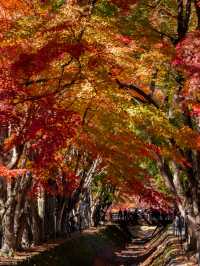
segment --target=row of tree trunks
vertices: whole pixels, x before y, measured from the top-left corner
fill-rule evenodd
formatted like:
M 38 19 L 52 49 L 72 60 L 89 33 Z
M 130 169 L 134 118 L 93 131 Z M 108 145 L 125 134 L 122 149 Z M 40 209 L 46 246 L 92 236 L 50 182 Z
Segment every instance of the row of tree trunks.
M 26 199 L 27 193 L 31 186 L 31 182 L 32 178 L 30 174 L 26 174 L 26 175 L 18 177 L 17 179 L 11 179 L 7 181 L 6 187 L 6 191 L 3 192 L 6 194 L 4 204 L 4 209 L 1 216 L 2 224 L 3 235 L 2 244 L 2 250 L 7 253 L 11 249 L 15 249 L 20 248 L 23 229 L 24 220 L 25 212 Z
M 34 181 L 30 173 L 10 180 L 5 185 L 6 189 L 3 196 L 0 198 L 4 199 L 4 210 L 1 216 L 2 224 L 2 235 L 1 252 L 8 254 L 14 250 L 17 250 L 28 247 L 31 245 L 37 245 L 51 238 L 55 238 L 59 236 L 64 236 L 72 230 L 69 220 L 73 221 L 73 225 L 74 229 L 79 230 L 94 225 L 94 220 L 100 207 L 102 214 L 105 209 L 109 207 L 110 203 L 104 196 L 103 192 L 98 195 L 96 200 L 93 200 L 93 197 L 91 187 L 94 176 L 98 174 L 101 170 L 99 166 L 102 160 L 98 157 L 89 164 L 88 170 L 82 170 L 80 164 L 77 168 L 77 171 L 81 177 L 80 183 L 77 189 L 68 197 L 59 195 L 51 195 L 46 192 L 44 188 L 42 188 L 36 197 L 30 197 L 29 192 Z

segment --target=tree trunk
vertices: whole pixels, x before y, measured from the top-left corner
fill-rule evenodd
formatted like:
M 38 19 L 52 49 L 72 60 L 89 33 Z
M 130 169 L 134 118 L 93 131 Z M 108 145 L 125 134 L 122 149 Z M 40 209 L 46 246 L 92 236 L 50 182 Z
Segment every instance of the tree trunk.
M 12 250 L 16 250 L 17 247 L 16 242 L 16 237 L 14 228 L 14 224 L 15 208 L 16 204 L 14 199 L 12 199 L 11 198 L 10 203 L 4 215 L 4 217 L 2 223 L 3 233 L 2 246 L 1 251 L 6 254 L 7 254 Z
M 42 222 L 38 213 L 38 211 L 37 204 L 35 200 L 31 200 L 30 202 L 31 206 L 32 216 L 32 232 L 33 240 L 33 244 L 36 245 L 40 244 L 42 240 L 42 234 L 43 236 L 42 229 Z

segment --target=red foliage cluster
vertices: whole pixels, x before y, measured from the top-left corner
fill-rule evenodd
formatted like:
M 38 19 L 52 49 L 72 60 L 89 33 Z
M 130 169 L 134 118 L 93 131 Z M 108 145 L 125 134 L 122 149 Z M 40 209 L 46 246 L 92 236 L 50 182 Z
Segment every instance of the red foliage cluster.
M 198 101 L 200 88 L 200 31 L 196 29 L 196 31 L 188 33 L 186 37 L 177 45 L 176 50 L 176 55 L 173 64 L 183 70 L 187 77 L 187 82 L 185 87 L 183 91 L 183 99 L 185 103 L 181 106 L 186 109 L 184 110 L 192 109 L 190 112 L 191 115 L 196 117 L 200 114 Z M 188 109 L 188 105 L 189 103 L 189 107 Z
M 111 2 L 117 6 L 123 11 L 129 11 L 132 6 L 138 2 L 138 0 L 110 0 Z
M 26 87 L 26 81 L 29 81 L 31 76 L 39 73 L 49 68 L 49 64 L 54 60 L 62 58 L 65 53 L 70 54 L 75 60 L 79 58 L 86 48 L 81 42 L 73 43 L 64 43 L 57 39 L 53 39 L 41 48 L 34 52 L 30 51 L 24 51 L 20 45 L 13 46 L 9 45 L 0 49 L 1 54 L 5 57 L 1 60 L 0 73 L 0 119 L 1 125 L 5 125 L 6 128 L 11 126 L 11 135 L 6 139 L 3 146 L 1 146 L 2 153 L 8 153 L 14 147 L 25 147 L 23 156 L 28 157 L 28 163 L 25 167 L 29 169 L 33 174 L 34 178 L 33 185 L 30 192 L 30 196 L 38 195 L 41 187 L 51 194 L 69 195 L 77 188 L 79 179 L 74 173 L 69 170 L 63 172 L 61 176 L 58 174 L 51 179 L 45 177 L 52 169 L 52 167 L 57 167 L 58 170 L 61 166 L 57 154 L 59 150 L 67 147 L 68 141 L 74 138 L 81 124 L 81 120 L 80 116 L 77 112 L 69 110 L 64 107 L 59 105 L 56 94 L 49 94 L 40 96 L 40 92 L 36 92 L 31 88 L 35 86 Z M 0 165 L 0 174 L 6 178 L 17 177 L 25 173 L 28 169 L 17 169 L 9 170 L 6 166 Z
M 54 107 L 51 106 L 51 101 L 48 102 L 48 98 L 40 101 L 40 105 L 36 109 L 33 116 L 28 125 L 22 139 L 22 136 L 19 138 L 24 140 L 22 141 L 30 141 L 31 143 L 28 155 L 31 160 L 38 165 L 43 168 L 51 163 L 54 159 L 54 155 L 56 151 L 65 146 L 66 140 L 74 137 L 79 126 L 81 121 L 80 116 L 76 113 L 72 111 L 68 111 L 62 108 Z
M 166 196 L 162 193 L 151 188 L 152 189 L 145 189 L 144 193 L 142 195 L 141 193 L 140 199 L 146 206 L 151 207 L 153 206 L 155 210 L 156 209 L 161 210 L 165 212 L 169 212 L 171 209 L 171 205 L 173 201 L 173 198 L 169 196 Z
M 18 95 L 22 95 L 21 96 L 25 95 L 25 91 L 23 87 L 17 84 L 16 84 L 15 80 L 11 77 L 11 71 L 7 68 L 1 67 L 0 70 L 0 101 L 10 100 L 14 98 Z
M 18 177 L 17 176 L 25 174 L 28 171 L 25 169 L 18 169 L 10 170 L 6 167 L 1 164 L 0 165 L 0 175 L 7 179 L 14 178 Z
M 125 35 L 117 34 L 115 39 L 118 40 L 123 44 L 127 45 L 131 43 L 133 41 L 131 37 L 130 39 L 130 36 Z
M 192 113 L 192 115 L 197 117 L 200 116 L 200 104 L 194 104 L 192 107 L 191 115 Z
M 128 181 L 123 182 L 122 187 L 124 186 L 126 190 L 127 195 L 130 195 L 134 197 L 137 202 L 138 200 L 139 205 L 140 205 L 146 208 L 150 208 L 149 207 L 167 212 L 169 212 L 170 211 L 173 200 L 172 196 L 167 196 L 161 192 L 158 191 L 151 187 L 146 184 L 140 180 L 135 178 L 126 182 Z
M 78 59 L 85 49 L 84 45 L 81 43 L 74 43 L 70 44 L 59 42 L 59 40 L 54 39 L 50 41 L 44 46 L 35 53 L 28 53 L 30 54 L 22 53 L 20 54 L 18 60 L 12 64 L 11 68 L 11 72 L 14 78 L 19 77 L 25 77 L 26 79 L 30 77 L 31 75 L 39 73 L 48 67 L 48 64 L 54 60 L 54 59 L 58 59 L 60 57 L 64 54 L 67 53 L 71 54 L 74 58 Z
M 186 37 L 176 46 L 176 54 L 175 58 L 173 62 L 174 65 L 179 66 L 184 70 L 190 75 L 192 75 L 199 72 L 200 68 L 200 53 L 199 55 L 200 47 L 200 31 L 196 31 L 188 33 Z
M 58 195 L 63 196 L 68 196 L 76 190 L 79 184 L 79 177 L 75 175 L 75 173 L 69 170 L 68 169 L 67 173 L 62 173 L 62 175 L 57 175 L 56 177 L 52 178 L 45 179 L 43 178 L 39 178 L 34 180 L 34 183 L 29 192 L 29 196 L 33 197 L 37 197 L 40 193 L 41 189 L 44 189 L 49 195 L 54 196 Z

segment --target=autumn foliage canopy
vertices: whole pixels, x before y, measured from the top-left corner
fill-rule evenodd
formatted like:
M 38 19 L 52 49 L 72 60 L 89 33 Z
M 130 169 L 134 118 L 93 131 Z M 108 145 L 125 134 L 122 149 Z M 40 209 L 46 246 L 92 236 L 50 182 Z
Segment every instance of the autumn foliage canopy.
M 189 128 L 181 114 L 189 113 L 193 119 L 199 119 L 200 113 L 199 97 L 200 75 L 199 45 L 200 41 L 200 34 L 198 30 L 193 31 L 175 45 L 167 35 L 153 29 L 159 24 L 159 18 L 150 12 L 158 12 L 146 0 L 143 7 L 140 1 L 127 0 L 95 1 L 46 1 L 0 0 L 0 119 L 2 130 L 0 175 L 15 178 L 27 171 L 31 172 L 35 180 L 34 191 L 40 185 L 44 185 L 48 191 L 52 191 L 49 179 L 57 180 L 58 190 L 63 192 L 63 185 L 66 193 L 75 189 L 81 179 L 66 165 L 65 156 L 71 146 L 87 150 L 93 159 L 98 154 L 103 158 L 102 166 L 106 168 L 105 182 L 109 182 L 125 195 L 135 195 L 139 202 L 159 208 L 168 208 L 176 195 L 171 195 L 161 179 L 163 161 L 175 163 L 182 176 L 192 166 L 186 155 L 189 149 L 200 150 L 200 138 L 198 130 Z M 180 72 L 187 77 L 187 81 L 179 94 L 177 89 L 180 82 Z M 8 163 L 15 151 L 17 156 L 12 166 Z M 59 183 L 59 175 L 64 176 L 65 182 Z M 175 102 L 173 95 L 177 95 Z M 173 116 L 169 116 L 173 109 Z

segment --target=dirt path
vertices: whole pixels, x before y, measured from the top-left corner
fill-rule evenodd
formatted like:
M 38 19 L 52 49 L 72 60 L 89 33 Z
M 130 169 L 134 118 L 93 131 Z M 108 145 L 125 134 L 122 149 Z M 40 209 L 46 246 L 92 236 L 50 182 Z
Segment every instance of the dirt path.
M 106 264 L 102 265 L 108 265 L 107 260 L 112 261 L 114 256 L 114 250 L 124 247 L 128 240 L 131 240 L 118 225 L 109 224 L 102 227 L 96 228 L 92 228 L 85 230 L 81 233 L 74 233 L 70 237 L 54 241 L 50 241 L 47 243 L 43 243 L 42 245 L 33 247 L 20 252 L 14 252 L 13 256 L 9 257 L 5 257 L 0 255 L 0 266 L 10 266 L 14 265 L 27 266 L 72 266 L 93 266 L 97 262 L 98 266 L 98 259 L 99 255 L 103 254 L 103 263 L 106 258 Z M 97 260 L 94 259 L 97 257 Z
M 125 249 L 115 253 L 116 256 L 115 261 L 116 265 L 133 266 L 139 265 L 139 263 L 141 260 L 141 256 L 146 252 L 146 248 L 144 244 L 147 240 L 151 236 L 155 229 L 155 227 L 140 226 L 136 226 L 131 228 L 130 228 L 133 239 L 131 243 L 127 245 Z
M 135 226 L 130 228 L 129 229 L 133 237 L 132 241 L 126 245 L 124 249 L 116 251 L 114 255 L 115 256 L 109 257 L 108 254 L 103 253 L 95 258 L 94 266 L 138 266 L 147 250 L 147 248 L 144 243 L 148 241 L 147 240 L 151 238 L 152 233 L 155 231 L 155 227 L 143 226 Z
M 166 231 L 159 231 L 159 229 L 155 231 L 156 227 L 142 226 L 135 226 L 130 229 L 133 236 L 134 236 L 132 241 L 123 249 L 115 252 L 115 256 L 109 259 L 110 258 L 105 259 L 105 254 L 102 254 L 101 257 L 96 260 L 95 266 L 152 266 L 156 265 L 163 266 L 161 265 L 172 266 L 197 266 L 194 256 L 192 257 L 187 256 L 178 238 L 173 235 L 170 229 Z M 151 236 L 154 235 L 154 237 Z
M 0 256 L 0 266 L 11 266 L 26 260 L 27 262 L 19 264 L 25 266 L 44 266 L 48 265 L 57 266 L 139 266 L 152 266 L 156 265 L 177 266 L 196 266 L 195 261 L 187 257 L 180 243 L 170 230 L 163 231 L 158 228 L 155 232 L 155 227 L 145 226 L 134 226 L 129 228 L 130 232 L 133 236 L 129 243 L 125 245 L 129 239 L 124 236 L 124 231 L 113 225 L 109 229 L 108 225 L 105 229 L 94 229 L 85 230 L 82 235 L 78 234 L 75 234 L 67 240 L 58 240 L 55 242 L 50 242 L 23 252 L 14 253 L 14 257 L 6 258 Z M 34 259 L 28 263 L 29 258 L 33 258 Z

